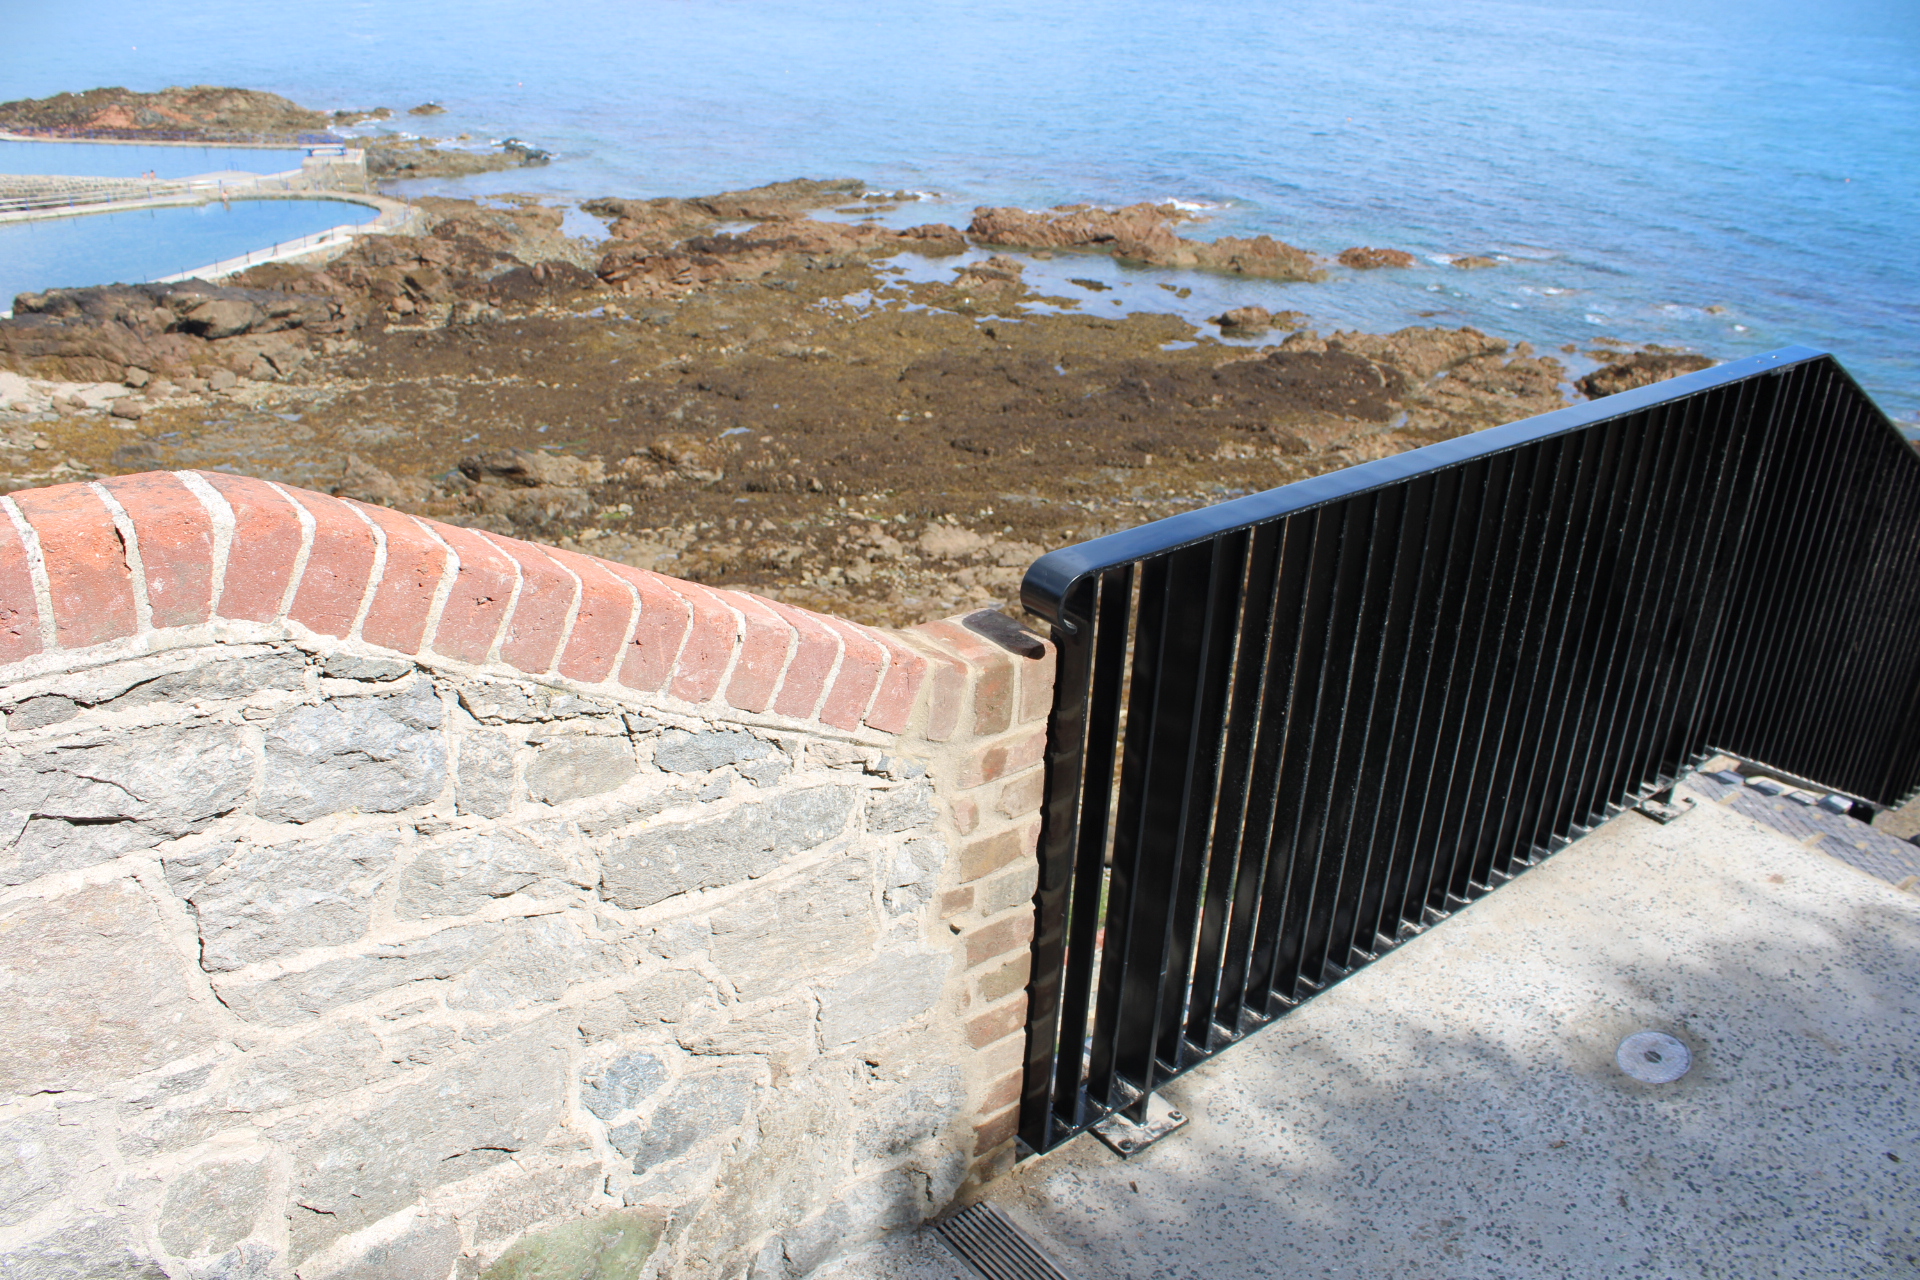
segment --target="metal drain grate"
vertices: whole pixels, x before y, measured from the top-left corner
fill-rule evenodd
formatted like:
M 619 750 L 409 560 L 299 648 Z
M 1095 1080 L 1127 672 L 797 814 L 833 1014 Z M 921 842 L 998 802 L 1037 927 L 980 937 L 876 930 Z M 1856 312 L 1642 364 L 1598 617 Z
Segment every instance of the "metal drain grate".
M 937 1233 L 952 1253 L 987 1280 L 1069 1280 L 1065 1275 L 1010 1218 L 994 1206 L 981 1201 L 934 1225 Z

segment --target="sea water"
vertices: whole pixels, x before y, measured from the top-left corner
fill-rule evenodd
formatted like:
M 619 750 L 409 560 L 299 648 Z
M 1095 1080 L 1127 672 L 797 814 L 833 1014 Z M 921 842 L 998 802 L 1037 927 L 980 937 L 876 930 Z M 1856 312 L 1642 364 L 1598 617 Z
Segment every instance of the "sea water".
M 210 265 L 340 226 L 362 224 L 379 216 L 376 208 L 343 200 L 237 200 L 229 207 L 218 204 L 154 208 L 0 225 L 0 305 L 10 305 L 17 294 L 65 285 L 141 282 Z
M 1193 235 L 1269 233 L 1328 256 L 1354 244 L 1406 248 L 1425 265 L 1292 285 L 1131 272 L 1088 258 L 1041 270 L 1120 284 L 1086 308 L 1202 311 L 1243 301 L 1306 312 L 1317 327 L 1468 324 L 1547 348 L 1604 337 L 1685 345 L 1725 359 L 1797 341 L 1833 349 L 1892 412 L 1913 419 L 1920 405 L 1920 5 L 1907 0 L 1321 0 L 1243 5 L 1105 0 L 872 0 L 567 0 L 537 8 L 518 0 L 287 0 L 272 6 L 209 0 L 187 7 L 98 0 L 84 7 L 23 5 L 11 16 L 0 98 L 35 96 L 98 85 L 236 84 L 272 90 L 319 108 L 444 104 L 448 114 L 378 126 L 486 139 L 514 136 L 557 153 L 552 166 L 411 188 L 458 193 L 530 191 L 564 203 L 599 195 L 692 194 L 800 175 L 860 177 L 876 190 L 930 193 L 889 219 L 965 221 L 974 205 L 1184 199 L 1213 213 Z M 1498 267 L 1469 273 L 1441 264 L 1461 253 L 1495 257 Z M 1196 289 L 1180 301 L 1158 283 Z

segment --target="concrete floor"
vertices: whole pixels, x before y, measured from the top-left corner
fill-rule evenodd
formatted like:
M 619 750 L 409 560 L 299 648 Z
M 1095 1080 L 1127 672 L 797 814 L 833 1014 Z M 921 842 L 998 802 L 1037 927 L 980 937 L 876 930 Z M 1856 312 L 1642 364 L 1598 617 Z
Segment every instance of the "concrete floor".
M 1192 1123 L 1151 1150 L 1124 1162 L 1088 1136 L 1019 1168 L 988 1191 L 1076 1280 L 1275 1277 L 1542 1277 L 1920 1277 L 1920 900 L 1724 807 L 1706 802 L 1664 828 L 1630 813 L 1165 1090 Z M 954 1280 L 968 1276 L 928 1234 L 862 1252 L 826 1273 L 836 1280 Z M 1619 1040 L 1643 1028 L 1672 1033 L 1692 1048 L 1693 1070 L 1673 1085 L 1642 1085 L 1617 1069 Z

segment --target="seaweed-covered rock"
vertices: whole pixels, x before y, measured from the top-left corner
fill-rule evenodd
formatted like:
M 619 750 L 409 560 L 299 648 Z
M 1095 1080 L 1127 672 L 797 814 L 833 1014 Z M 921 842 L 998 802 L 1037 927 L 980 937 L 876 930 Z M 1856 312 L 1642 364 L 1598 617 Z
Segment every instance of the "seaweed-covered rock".
M 1354 247 L 1342 251 L 1338 256 L 1338 262 L 1353 269 L 1366 270 L 1389 268 L 1411 268 L 1417 264 L 1413 255 L 1404 251 L 1390 248 Z
M 1224 313 L 1210 318 L 1226 336 L 1256 336 L 1274 327 L 1276 320 L 1275 315 L 1263 307 L 1249 305 L 1231 309 Z M 1285 312 L 1282 317 L 1293 317 L 1300 313 Z M 1281 320 L 1283 327 L 1298 327 Z
M 1186 239 L 1176 234 L 1174 226 L 1189 216 L 1175 206 L 1140 203 L 1112 210 L 1077 204 L 1039 213 L 1005 206 L 978 208 L 967 231 L 979 243 L 1028 248 L 1080 248 L 1105 250 L 1116 258 L 1158 266 L 1207 270 L 1268 279 L 1309 281 L 1324 278 L 1325 272 L 1314 255 L 1270 236 L 1226 237 L 1210 242 Z
M 173 284 L 114 285 L 23 294 L 14 301 L 14 319 L 0 323 L 0 365 L 38 377 L 76 381 L 121 381 L 130 367 L 174 377 L 192 375 L 197 369 L 223 368 L 253 377 L 264 359 L 268 378 L 289 371 L 305 348 L 308 335 L 339 333 L 353 326 L 350 309 L 329 296 L 210 285 L 196 280 Z
M 1656 351 L 1641 351 L 1587 375 L 1574 383 L 1578 390 L 1592 400 L 1655 383 L 1682 374 L 1709 368 L 1715 363 L 1705 356 L 1692 353 Z

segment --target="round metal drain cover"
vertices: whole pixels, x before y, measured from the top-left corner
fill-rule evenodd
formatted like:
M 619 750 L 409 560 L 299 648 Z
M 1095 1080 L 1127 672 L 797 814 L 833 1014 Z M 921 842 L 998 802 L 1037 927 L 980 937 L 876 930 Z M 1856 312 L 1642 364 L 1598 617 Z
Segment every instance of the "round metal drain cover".
M 1657 1084 L 1671 1083 L 1685 1075 L 1691 1066 L 1691 1053 L 1684 1044 L 1671 1036 L 1656 1031 L 1642 1031 L 1629 1036 L 1622 1041 L 1616 1055 L 1618 1066 L 1628 1075 L 1643 1082 Z

